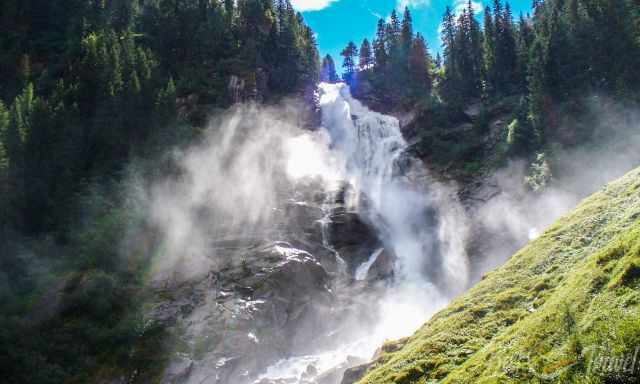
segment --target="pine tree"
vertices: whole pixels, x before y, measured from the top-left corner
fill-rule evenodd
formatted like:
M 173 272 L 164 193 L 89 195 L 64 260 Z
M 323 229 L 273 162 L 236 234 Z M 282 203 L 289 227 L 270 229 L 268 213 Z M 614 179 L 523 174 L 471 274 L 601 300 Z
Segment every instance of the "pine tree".
M 375 70 L 380 73 L 385 71 L 388 59 L 385 43 L 387 39 L 386 36 L 385 24 L 383 18 L 378 20 L 376 35 L 375 39 L 373 43 L 373 47 L 375 63 Z
M 516 111 L 516 118 L 508 125 L 507 138 L 507 143 L 509 146 L 509 151 L 511 155 L 520 156 L 526 156 L 533 152 L 536 148 L 538 138 L 528 118 L 529 110 L 526 97 L 522 96 L 520 98 L 518 107 Z
M 391 12 L 389 24 L 391 28 L 390 29 L 393 35 L 393 37 L 397 39 L 399 37 L 401 29 L 401 24 L 396 12 L 395 9 Z
M 398 62 L 399 55 L 400 51 L 400 28 L 401 30 L 400 22 L 394 9 L 391 14 L 389 23 L 387 23 L 386 28 L 385 34 L 386 40 L 386 50 L 392 64 Z
M 122 91 L 124 86 L 123 73 L 122 69 L 123 63 L 121 55 L 121 48 L 117 41 L 115 36 L 111 36 L 110 47 L 110 62 L 106 68 L 108 81 L 107 86 L 107 94 L 112 97 L 119 95 Z
M 455 105 L 461 102 L 460 86 L 460 82 L 458 74 L 458 47 L 456 47 L 456 42 L 457 28 L 451 8 L 447 6 L 443 17 L 442 28 L 442 41 L 444 61 L 444 76 L 441 85 L 441 96 L 448 102 Z
M 368 40 L 365 38 L 362 42 L 360 47 L 359 54 L 359 69 L 362 71 L 367 70 L 372 67 L 373 59 L 371 50 L 371 46 Z
M 344 59 L 342 66 L 344 70 L 343 78 L 348 84 L 352 84 L 354 79 L 355 71 L 356 68 L 355 63 L 355 58 L 358 54 L 357 47 L 353 42 L 349 42 L 347 46 L 340 52 Z
M 404 54 L 408 54 L 409 51 L 412 45 L 413 39 L 413 33 L 412 18 L 408 7 L 405 7 L 404 13 L 401 26 L 400 41 Z
M 533 43 L 530 51 L 528 84 L 529 90 L 529 114 L 531 117 L 532 128 L 544 133 L 540 136 L 544 137 L 545 129 L 547 125 L 546 120 L 549 102 L 547 91 L 549 85 L 548 66 L 548 62 L 546 45 L 541 38 L 536 38 Z
M 493 14 L 494 28 L 493 26 L 494 31 L 497 36 L 501 34 L 502 33 L 503 23 L 503 19 L 502 0 L 494 0 L 493 5 Z
M 511 12 L 511 8 L 508 2 L 505 3 L 502 20 L 502 33 L 499 39 L 499 46 L 501 59 L 500 68 L 502 74 L 501 79 L 504 85 L 504 91 L 508 93 L 512 90 L 514 82 L 514 73 L 517 63 L 517 58 L 515 36 L 513 25 L 513 17 Z
M 476 97 L 480 96 L 482 87 L 483 60 L 482 33 L 479 24 L 475 18 L 475 11 L 471 0 L 469 0 L 467 7 L 467 14 L 468 42 L 469 50 L 468 54 L 470 58 L 470 65 L 471 69 L 469 81 L 472 86 L 470 92 L 470 97 Z
M 170 77 L 165 87 L 160 89 L 156 98 L 154 107 L 158 114 L 159 118 L 161 124 L 165 124 L 169 121 L 175 116 L 176 108 L 176 88 L 175 83 L 172 77 Z
M 338 81 L 339 79 L 337 75 L 334 61 L 331 55 L 327 54 L 323 59 L 320 76 L 320 81 L 325 82 L 334 83 Z
M 486 6 L 484 11 L 483 26 L 484 24 L 483 45 L 483 72 L 484 84 L 483 91 L 486 96 L 492 96 L 495 89 L 496 76 L 495 72 L 496 68 L 495 63 L 495 27 L 490 7 Z
M 532 0 L 532 10 L 534 11 L 534 15 L 536 13 L 539 7 L 543 4 L 543 0 Z
M 485 81 L 486 86 L 485 93 L 491 95 L 494 91 L 501 94 L 507 94 L 513 91 L 516 85 L 515 74 L 517 59 L 515 34 L 510 6 L 507 2 L 503 8 L 501 0 L 494 0 L 493 18 L 488 13 L 488 8 L 485 12 L 485 32 L 484 45 L 485 57 L 484 61 Z M 492 28 L 488 27 L 491 18 L 493 21 Z
M 430 71 L 431 66 L 426 43 L 422 35 L 418 33 L 412 44 L 409 54 L 408 61 L 411 85 L 419 94 L 429 94 L 431 91 L 432 77 Z
M 518 25 L 518 29 L 516 47 L 517 61 L 516 70 L 514 74 L 516 86 L 519 93 L 524 94 L 527 92 L 527 79 L 529 56 L 529 52 L 534 36 L 528 21 L 521 12 Z

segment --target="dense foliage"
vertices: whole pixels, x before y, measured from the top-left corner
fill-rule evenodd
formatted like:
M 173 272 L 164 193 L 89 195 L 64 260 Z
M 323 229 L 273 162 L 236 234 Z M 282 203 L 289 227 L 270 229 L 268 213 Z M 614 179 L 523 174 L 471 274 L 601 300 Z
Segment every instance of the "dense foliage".
M 140 310 L 144 267 L 153 250 L 153 239 L 136 238 L 141 249 L 129 246 L 123 256 L 123 242 L 143 225 L 124 193 L 123 176 L 134 158 L 149 159 L 158 153 L 197 134 L 207 112 L 245 99 L 271 103 L 287 95 L 311 96 L 318 76 L 319 59 L 313 34 L 287 0 L 242 0 L 238 1 L 174 0 L 53 1 L 45 0 L 9 0 L 0 7 L 0 237 L 0 374 L 6 383 L 84 381 L 102 365 L 127 368 L 145 366 L 139 362 L 141 326 Z
M 586 95 L 628 104 L 640 102 L 640 74 L 636 68 L 640 60 L 640 8 L 636 2 L 629 0 L 539 0 L 533 1 L 533 13 L 514 18 L 508 3 L 496 0 L 479 15 L 470 1 L 456 13 L 450 8 L 446 9 L 441 26 L 442 52 L 433 61 L 420 35 L 413 36 L 411 16 L 407 8 L 401 21 L 393 11 L 388 22 L 379 19 L 376 34 L 370 49 L 367 39 L 362 43 L 360 66 L 347 65 L 344 72 L 354 94 L 387 111 L 391 109 L 417 111 L 419 127 L 412 129 L 430 137 L 422 151 L 435 154 L 433 161 L 449 160 L 458 152 L 467 153 L 467 162 L 486 162 L 476 145 L 488 137 L 488 121 L 493 111 L 508 109 L 511 115 L 504 137 L 506 154 L 534 159 L 553 143 L 578 144 L 588 139 L 592 132 L 584 111 L 588 109 Z M 481 104 L 481 113 L 471 121 L 476 129 L 463 138 L 464 146 L 459 138 L 449 138 L 446 130 L 467 122 L 462 112 L 473 104 Z M 343 53 L 347 64 L 358 51 L 347 49 Z M 490 148 L 491 152 L 499 152 L 501 148 Z M 566 120 L 574 126 L 568 130 Z

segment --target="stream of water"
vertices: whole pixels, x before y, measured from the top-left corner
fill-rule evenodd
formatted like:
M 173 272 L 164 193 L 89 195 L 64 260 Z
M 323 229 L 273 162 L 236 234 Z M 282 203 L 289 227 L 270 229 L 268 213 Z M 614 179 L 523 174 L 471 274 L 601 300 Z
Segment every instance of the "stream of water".
M 451 230 L 452 220 L 444 208 L 435 206 L 436 187 L 424 186 L 408 177 L 413 168 L 420 167 L 420 163 L 405 154 L 406 145 L 396 118 L 371 111 L 352 97 L 346 84 L 320 84 L 320 104 L 322 111 L 322 128 L 330 139 L 330 148 L 345 159 L 345 169 L 340 172 L 353 191 L 347 198 L 347 203 L 376 228 L 385 247 L 378 249 L 355 270 L 353 278 L 358 281 L 365 280 L 369 269 L 384 250 L 396 256 L 393 281 L 369 303 L 369 310 L 374 313 L 375 322 L 358 325 L 359 331 L 342 338 L 337 347 L 302 356 L 294 356 L 280 361 L 268 368 L 260 379 L 276 380 L 280 379 L 300 383 L 339 383 L 344 369 L 372 358 L 377 348 L 385 341 L 410 335 L 432 314 L 447 303 L 452 294 L 464 289 L 468 279 L 467 261 L 461 239 Z M 323 220 L 323 240 L 327 248 L 332 249 L 325 229 L 329 219 L 328 213 Z M 337 375 L 326 374 L 333 371 L 339 371 Z

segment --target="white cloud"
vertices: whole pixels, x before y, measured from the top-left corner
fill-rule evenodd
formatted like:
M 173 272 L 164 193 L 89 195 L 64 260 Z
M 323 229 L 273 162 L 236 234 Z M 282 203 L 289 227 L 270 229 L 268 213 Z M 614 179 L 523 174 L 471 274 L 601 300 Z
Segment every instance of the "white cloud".
M 306 11 L 314 11 L 321 10 L 328 7 L 334 2 L 339 0 L 291 0 L 292 5 L 294 9 L 301 12 Z
M 373 16 L 378 19 L 384 19 L 384 18 L 380 13 L 376 12 L 369 8 L 368 9 L 369 13 Z
M 468 0 L 456 0 L 455 3 L 454 10 L 455 14 L 458 14 L 468 7 Z M 483 10 L 483 6 L 481 2 L 479 1 L 474 1 L 472 0 L 472 7 L 474 11 L 475 15 L 479 13 Z
M 396 5 L 396 9 L 403 11 L 405 7 L 414 8 L 422 8 L 430 5 L 431 0 L 397 0 Z
M 468 7 L 468 0 L 456 0 L 453 9 L 454 15 L 459 15 L 462 11 Z M 483 11 L 483 4 L 479 1 L 472 1 L 472 7 L 476 15 Z M 441 35 L 444 28 L 442 21 L 438 26 L 438 34 Z

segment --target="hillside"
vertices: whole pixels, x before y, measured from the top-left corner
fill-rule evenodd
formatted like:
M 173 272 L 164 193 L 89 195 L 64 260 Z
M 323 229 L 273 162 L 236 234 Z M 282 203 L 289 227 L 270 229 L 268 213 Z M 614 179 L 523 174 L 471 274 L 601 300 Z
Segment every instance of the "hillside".
M 636 169 L 585 200 L 574 210 L 560 219 L 535 240 L 518 252 L 503 266 L 485 275 L 478 284 L 437 314 L 411 337 L 384 345 L 366 375 L 359 383 L 422 383 L 431 382 L 454 383 L 533 382 L 637 382 L 637 362 L 632 366 L 636 349 L 640 344 L 640 324 L 637 313 L 640 302 L 640 169 Z

